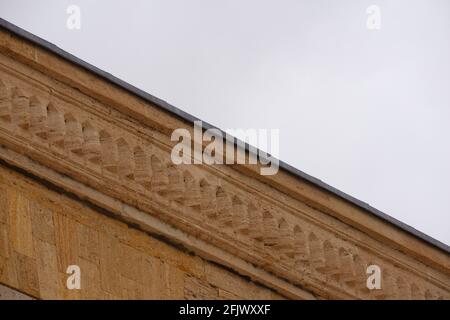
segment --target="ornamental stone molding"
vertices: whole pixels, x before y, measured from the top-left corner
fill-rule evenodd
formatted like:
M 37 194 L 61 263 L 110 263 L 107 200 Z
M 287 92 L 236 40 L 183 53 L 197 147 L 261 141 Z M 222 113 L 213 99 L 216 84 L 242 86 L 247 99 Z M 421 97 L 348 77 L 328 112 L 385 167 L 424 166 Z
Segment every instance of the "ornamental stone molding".
M 177 128 L 192 130 L 192 125 L 175 112 L 160 107 L 156 99 L 152 102 L 88 69 L 53 50 L 45 47 L 4 24 L 0 31 L 0 158 L 2 163 L 22 171 L 94 205 L 109 215 L 138 229 L 168 240 L 205 259 L 226 267 L 289 298 L 298 299 L 450 299 L 450 259 L 448 247 L 431 243 L 354 203 L 282 168 L 275 176 L 260 176 L 258 165 L 173 165 L 169 155 L 175 143 L 170 140 L 170 133 Z M 382 271 L 382 290 L 369 290 L 366 286 L 368 265 L 379 265 Z

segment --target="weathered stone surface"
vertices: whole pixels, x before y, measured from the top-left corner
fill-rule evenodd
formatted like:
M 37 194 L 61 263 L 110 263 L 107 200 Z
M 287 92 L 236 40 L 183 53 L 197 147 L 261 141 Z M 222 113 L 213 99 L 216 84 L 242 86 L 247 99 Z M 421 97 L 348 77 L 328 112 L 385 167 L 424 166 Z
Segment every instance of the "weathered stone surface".
M 258 166 L 174 166 L 170 160 L 170 132 L 176 128 L 192 129 L 181 120 L 46 51 L 0 30 L 0 159 L 12 166 L 0 165 L 0 282 L 38 298 L 86 299 L 215 298 L 237 297 L 249 299 L 293 298 L 302 299 L 326 298 L 343 299 L 399 299 L 406 298 L 429 299 L 450 297 L 450 258 L 448 254 L 377 218 L 337 197 L 281 171 L 273 177 L 257 176 Z M 370 263 L 379 265 L 386 276 L 382 291 L 370 292 L 366 287 L 366 268 Z M 65 286 L 68 265 L 79 265 L 82 270 L 82 290 L 70 292 Z M 39 176 L 39 182 L 26 175 Z M 13 166 L 28 174 L 17 173 Z
M 198 257 L 194 257 L 167 244 L 135 230 L 131 233 L 128 226 L 122 223 L 113 223 L 116 233 L 122 233 L 122 240 L 106 233 L 99 227 L 110 224 L 113 219 L 87 208 L 80 211 L 74 200 L 60 195 L 0 165 L 0 190 L 9 190 L 1 195 L 9 201 L 10 196 L 15 202 L 18 197 L 26 200 L 32 222 L 31 241 L 26 234 L 26 241 L 33 242 L 33 253 L 23 250 L 23 246 L 13 246 L 9 232 L 9 224 L 0 223 L 0 281 L 27 294 L 31 297 L 45 299 L 177 299 L 206 297 L 213 286 L 205 278 L 204 265 L 209 263 Z M 68 290 L 65 284 L 69 275 L 65 273 L 68 266 L 74 264 L 79 265 L 81 270 L 81 290 Z M 19 294 L 4 293 L 0 286 L 0 296 L 13 299 L 30 298 Z M 231 279 L 240 277 L 222 269 L 215 267 L 215 271 Z M 84 219 L 97 219 L 88 227 L 78 221 Z M 255 290 L 271 295 L 271 291 L 262 287 L 254 286 Z M 210 292 L 210 298 L 218 298 L 217 288 Z

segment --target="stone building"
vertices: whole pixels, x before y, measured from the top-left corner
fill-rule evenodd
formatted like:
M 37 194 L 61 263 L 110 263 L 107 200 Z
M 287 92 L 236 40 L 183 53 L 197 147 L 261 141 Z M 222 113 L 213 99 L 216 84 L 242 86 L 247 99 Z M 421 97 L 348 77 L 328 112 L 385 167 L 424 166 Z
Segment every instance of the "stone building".
M 275 176 L 259 175 L 259 165 L 174 165 L 169 155 L 175 143 L 169 138 L 176 127 L 192 130 L 193 117 L 91 66 L 37 37 L 1 20 L 0 25 L 0 298 L 71 299 L 397 299 L 450 299 L 450 248 L 363 203 L 283 163 Z M 380 266 L 381 288 L 372 290 L 367 287 L 367 266 Z M 77 283 L 72 276 L 79 276 L 80 289 L 69 286 Z

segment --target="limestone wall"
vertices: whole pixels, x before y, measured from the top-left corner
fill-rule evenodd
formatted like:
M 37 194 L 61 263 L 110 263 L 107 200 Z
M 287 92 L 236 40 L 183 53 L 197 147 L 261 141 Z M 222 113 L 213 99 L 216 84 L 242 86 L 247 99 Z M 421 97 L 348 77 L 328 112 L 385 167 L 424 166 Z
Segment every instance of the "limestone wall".
M 0 165 L 0 282 L 35 298 L 48 299 L 193 299 L 197 298 L 220 299 L 236 298 L 243 299 L 277 299 L 283 297 L 269 289 L 265 288 L 223 268 L 208 262 L 169 243 L 157 239 L 124 223 L 111 218 L 80 202 L 37 183 L 23 175 Z M 66 281 L 69 276 L 66 272 L 69 265 L 78 265 L 81 269 L 81 290 L 67 290 Z
M 0 283 L 38 298 L 174 298 L 209 297 L 273 298 L 281 296 L 296 299 L 450 299 L 450 256 L 447 250 L 439 248 L 396 226 L 353 203 L 283 170 L 272 176 L 261 176 L 259 165 L 173 165 L 169 155 L 175 143 L 170 138 L 171 131 L 178 128 L 192 129 L 192 124 L 161 108 L 156 104 L 124 89 L 11 31 L 0 28 L 0 213 Z M 67 291 L 65 285 L 68 265 L 80 265 L 82 273 L 82 291 Z M 382 290 L 369 291 L 366 285 L 366 267 L 377 264 L 383 271 Z

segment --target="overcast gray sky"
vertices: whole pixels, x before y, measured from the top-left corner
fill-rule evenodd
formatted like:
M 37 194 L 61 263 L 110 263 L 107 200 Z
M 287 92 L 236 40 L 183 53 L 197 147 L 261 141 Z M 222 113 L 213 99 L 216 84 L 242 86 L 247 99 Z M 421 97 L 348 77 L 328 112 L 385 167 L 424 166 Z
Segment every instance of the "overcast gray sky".
M 160 0 L 156 1 L 28 0 L 0 0 L 0 17 L 5 19 L 53 43 L 84 60 L 220 128 L 280 128 L 280 159 L 369 204 L 445 243 L 450 243 L 450 0 L 389 0 L 384 1 L 346 0 L 277 0 Z M 81 30 L 71 30 L 66 27 L 68 5 L 78 5 L 81 10 Z M 366 8 L 375 4 L 381 9 L 381 30 L 368 30 Z

